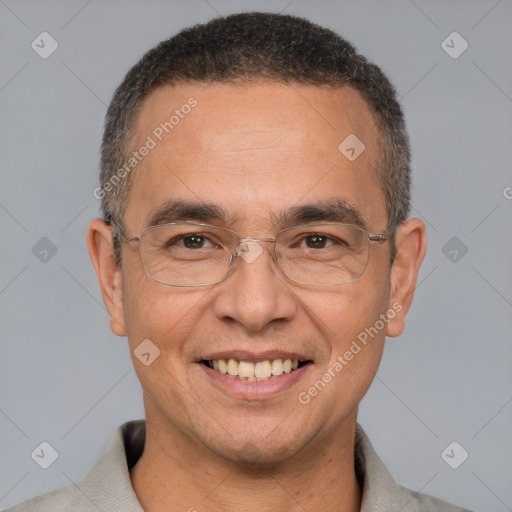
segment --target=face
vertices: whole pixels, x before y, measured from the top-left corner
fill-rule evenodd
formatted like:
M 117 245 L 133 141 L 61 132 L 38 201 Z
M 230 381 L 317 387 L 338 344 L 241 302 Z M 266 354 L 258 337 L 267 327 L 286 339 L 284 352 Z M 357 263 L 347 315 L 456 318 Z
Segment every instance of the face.
M 398 311 L 389 259 L 389 243 L 371 243 L 367 269 L 359 279 L 341 285 L 315 286 L 298 284 L 283 277 L 274 261 L 270 242 L 260 242 L 263 251 L 253 262 L 239 258 L 235 268 L 224 281 L 211 286 L 187 287 L 166 286 L 149 279 L 142 268 L 136 246 L 122 244 L 122 266 L 117 283 L 122 282 L 122 294 L 109 305 L 116 334 L 127 335 L 135 368 L 143 388 L 147 420 L 162 430 L 177 432 L 203 449 L 232 460 L 259 462 L 281 461 L 311 449 L 355 422 L 357 407 L 377 371 L 386 332 L 392 335 L 405 311 Z M 139 113 L 133 147 L 138 149 L 151 135 L 157 144 L 136 167 L 122 224 L 127 237 L 139 235 L 156 212 L 174 202 L 214 206 L 219 215 L 212 216 L 193 207 L 177 213 L 172 207 L 159 222 L 202 222 L 232 229 L 241 237 L 271 237 L 292 223 L 285 214 L 312 206 L 330 212 L 322 218 L 320 212 L 295 224 L 354 220 L 332 212 L 328 205 L 342 204 L 363 223 L 370 233 L 383 233 L 388 228 L 385 199 L 372 166 L 377 159 L 377 135 L 371 113 L 359 94 L 348 87 L 336 90 L 313 87 L 261 83 L 248 85 L 182 85 L 161 87 L 146 99 Z M 299 368 L 267 380 L 246 381 L 210 367 L 214 361 L 233 359 L 251 373 L 251 363 L 260 363 L 259 369 L 279 367 L 279 360 L 299 360 Z M 153 131 L 192 97 L 198 102 L 160 142 Z M 159 348 L 161 355 L 146 367 L 132 353 L 146 338 Z M 337 147 L 352 133 L 365 144 L 365 150 L 351 162 Z M 362 343 L 363 333 L 371 327 L 378 332 Z

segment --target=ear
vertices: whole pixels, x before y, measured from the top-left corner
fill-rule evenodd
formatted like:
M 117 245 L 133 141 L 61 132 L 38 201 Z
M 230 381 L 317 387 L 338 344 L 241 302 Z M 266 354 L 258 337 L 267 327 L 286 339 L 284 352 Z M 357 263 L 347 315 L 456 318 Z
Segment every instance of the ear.
M 113 251 L 112 240 L 112 232 L 113 228 L 102 219 L 96 218 L 90 223 L 87 234 L 87 244 L 90 257 L 96 272 L 104 302 L 110 317 L 110 326 L 113 333 L 119 336 L 126 336 L 126 332 L 124 318 L 122 284 L 122 278 L 121 271 L 116 262 Z
M 411 305 L 421 264 L 424 258 L 426 250 L 426 230 L 425 225 L 419 218 L 412 218 L 403 222 L 397 230 L 395 237 L 396 255 L 391 270 L 391 290 L 389 307 L 397 313 L 387 324 L 386 336 L 395 337 L 402 333 L 405 325 L 405 317 Z

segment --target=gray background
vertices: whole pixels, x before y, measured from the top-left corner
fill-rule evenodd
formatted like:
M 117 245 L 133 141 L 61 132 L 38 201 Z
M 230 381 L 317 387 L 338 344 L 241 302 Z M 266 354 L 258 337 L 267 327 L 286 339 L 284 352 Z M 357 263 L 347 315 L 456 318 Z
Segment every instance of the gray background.
M 0 75 L 1 163 L 0 216 L 2 247 L 0 254 L 0 314 L 1 336 L 0 379 L 0 507 L 4 509 L 37 494 L 77 482 L 104 449 L 115 428 L 124 421 L 143 417 L 141 390 L 132 367 L 125 339 L 113 336 L 86 249 L 85 238 L 87 223 L 98 213 L 98 202 L 91 193 L 97 185 L 99 147 L 105 110 L 115 87 L 143 52 L 184 27 L 223 14 L 245 10 L 265 10 L 302 15 L 339 32 L 385 70 L 399 91 L 412 140 L 414 176 L 413 215 L 422 217 L 428 225 L 429 247 L 405 333 L 398 339 L 388 339 L 380 371 L 360 409 L 360 420 L 381 457 L 401 484 L 485 512 L 512 510 L 512 351 L 510 340 L 512 321 L 512 238 L 512 157 L 512 4 L 511 0 L 447 1 L 217 1 L 28 1 L 0 0 Z M 59 48 L 46 61 L 33 51 L 30 43 L 44 30 L 58 40 Z M 44 440 L 58 451 L 57 461 L 44 471 L 31 458 L 31 452 Z M 454 440 L 470 454 L 458 470 L 449 467 L 440 454 Z M 470 46 L 455 60 L 440 45 L 452 31 L 458 31 Z M 44 254 L 31 249 L 45 236 L 58 248 L 40 261 Z M 461 457 L 458 448 L 451 459 Z

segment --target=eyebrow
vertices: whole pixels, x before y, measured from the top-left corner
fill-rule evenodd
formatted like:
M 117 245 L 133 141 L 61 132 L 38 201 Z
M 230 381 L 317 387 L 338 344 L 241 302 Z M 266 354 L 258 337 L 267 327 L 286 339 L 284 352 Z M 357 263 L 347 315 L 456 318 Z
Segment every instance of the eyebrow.
M 366 228 L 366 223 L 358 210 L 342 199 L 335 199 L 324 201 L 296 206 L 289 209 L 271 214 L 272 223 L 276 226 L 288 226 L 304 224 L 315 222 L 334 222 L 347 223 Z M 164 204 L 149 212 L 145 219 L 145 226 L 149 226 L 180 221 L 195 221 L 203 223 L 209 223 L 213 221 L 220 224 L 229 225 L 233 223 L 234 218 L 219 204 L 176 200 L 168 200 Z
M 352 224 L 366 229 L 367 226 L 361 213 L 347 202 L 341 199 L 334 199 L 326 202 L 321 202 L 297 206 L 275 215 L 275 223 L 282 225 L 296 225 L 314 222 L 335 222 Z
M 224 209 L 220 205 L 213 203 L 192 202 L 188 201 L 169 200 L 154 210 L 150 211 L 145 220 L 145 226 L 152 226 L 164 223 L 169 223 L 177 221 L 188 221 L 190 220 L 205 223 L 212 221 L 227 223 L 230 217 Z

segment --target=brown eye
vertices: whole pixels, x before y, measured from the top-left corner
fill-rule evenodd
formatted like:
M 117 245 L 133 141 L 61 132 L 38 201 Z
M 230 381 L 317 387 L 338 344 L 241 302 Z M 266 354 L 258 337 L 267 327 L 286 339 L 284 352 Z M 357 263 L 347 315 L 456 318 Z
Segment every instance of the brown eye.
M 206 249 L 210 247 L 217 247 L 217 244 L 212 243 L 208 237 L 202 234 L 198 233 L 192 233 L 177 236 L 170 239 L 165 243 L 165 246 L 170 249 L 176 250 L 183 249 Z
M 318 249 L 319 248 L 323 248 L 326 246 L 327 242 L 327 238 L 325 235 L 319 234 L 313 234 L 306 237 L 305 241 L 308 248 Z
M 205 240 L 204 236 L 200 235 L 189 235 L 191 236 L 186 236 L 182 238 L 184 247 L 188 248 L 189 249 L 198 249 L 203 248 Z

